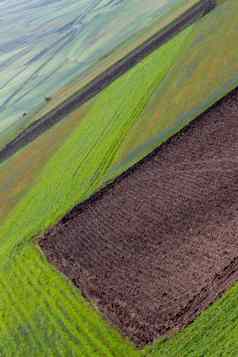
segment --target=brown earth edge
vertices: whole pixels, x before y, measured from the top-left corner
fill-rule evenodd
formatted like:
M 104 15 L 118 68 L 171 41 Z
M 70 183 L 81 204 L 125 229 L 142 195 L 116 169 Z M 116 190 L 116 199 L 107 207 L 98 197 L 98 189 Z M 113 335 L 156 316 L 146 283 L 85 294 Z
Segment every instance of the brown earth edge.
M 172 331 L 182 329 L 190 323 L 238 279 L 238 88 L 138 165 L 90 200 L 74 208 L 61 222 L 40 238 L 39 244 L 51 263 L 67 276 L 81 291 L 105 316 L 112 324 L 116 326 L 138 346 L 144 346 L 160 336 L 168 334 Z

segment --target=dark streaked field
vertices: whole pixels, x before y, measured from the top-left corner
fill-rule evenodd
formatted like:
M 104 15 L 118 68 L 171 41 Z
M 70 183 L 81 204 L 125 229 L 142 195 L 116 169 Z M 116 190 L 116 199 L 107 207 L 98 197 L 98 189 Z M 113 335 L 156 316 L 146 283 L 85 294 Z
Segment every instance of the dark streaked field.
M 139 346 L 152 342 L 160 336 L 183 328 L 192 321 L 238 279 L 238 140 L 238 89 L 202 116 L 188 128 L 173 138 L 152 156 L 110 188 L 96 198 L 76 208 L 48 233 L 41 238 L 40 245 L 48 259 L 76 285 L 88 299 L 92 301 L 113 324 L 117 326 Z

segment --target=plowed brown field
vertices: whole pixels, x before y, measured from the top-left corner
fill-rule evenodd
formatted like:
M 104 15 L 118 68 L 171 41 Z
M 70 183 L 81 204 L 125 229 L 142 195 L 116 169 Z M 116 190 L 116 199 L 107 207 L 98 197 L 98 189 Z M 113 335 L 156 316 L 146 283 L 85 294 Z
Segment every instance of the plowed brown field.
M 84 295 L 95 304 L 113 324 L 117 326 L 139 346 L 152 342 L 155 338 L 172 330 L 184 327 L 231 285 L 238 277 L 238 89 L 199 118 L 186 129 L 172 139 L 139 165 L 95 198 L 76 208 L 57 225 L 41 238 L 40 245 L 50 261 L 79 287 Z

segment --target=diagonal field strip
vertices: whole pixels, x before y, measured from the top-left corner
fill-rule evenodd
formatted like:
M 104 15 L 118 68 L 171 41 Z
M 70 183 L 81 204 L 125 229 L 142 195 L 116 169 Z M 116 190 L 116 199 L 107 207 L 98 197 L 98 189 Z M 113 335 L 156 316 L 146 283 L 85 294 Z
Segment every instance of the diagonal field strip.
M 40 244 L 48 258 L 62 272 L 69 277 L 88 299 L 93 301 L 111 322 L 117 326 L 138 345 L 143 345 L 175 328 L 180 329 L 188 324 L 238 278 L 238 133 L 238 91 L 235 91 L 222 102 L 208 112 L 181 135 L 175 137 L 161 148 L 157 154 L 102 195 L 99 199 L 75 209 L 41 239 Z
M 171 23 L 155 34 L 145 42 L 114 64 L 88 84 L 77 93 L 63 102 L 60 106 L 48 113 L 37 121 L 33 123 L 13 140 L 8 143 L 0 152 L 0 163 L 4 162 L 17 152 L 19 150 L 33 141 L 39 136 L 63 119 L 74 110 L 95 96 L 111 84 L 115 80 L 128 71 L 132 67 L 139 63 L 146 57 L 190 25 L 202 17 L 206 15 L 216 7 L 216 0 L 200 0 L 179 16 Z
M 2 283 L 0 293 L 0 350 L 3 356 L 36 356 L 40 345 L 44 355 L 90 355 L 124 356 L 139 355 L 114 329 L 103 320 L 100 314 L 86 302 L 77 289 L 51 266 L 32 245 L 32 239 L 60 219 L 75 205 L 91 195 L 130 166 L 143 157 L 237 85 L 237 49 L 235 45 L 237 38 L 237 0 L 228 0 L 220 7 L 179 36 L 132 70 L 131 74 L 119 79 L 96 98 L 85 112 L 74 113 L 74 120 L 78 120 L 78 125 L 58 144 L 57 139 L 58 132 L 53 128 L 48 133 L 48 137 L 44 147 L 41 140 L 36 140 L 34 148 L 30 145 L 0 167 L 1 173 L 1 203 L 11 201 L 12 205 L 0 227 L 0 278 Z M 237 286 L 226 294 L 224 298 L 210 308 L 191 326 L 166 343 L 160 342 L 148 349 L 150 354 L 158 356 L 180 356 L 214 355 L 214 347 L 218 355 L 232 355 L 238 349 L 237 328 L 238 315 L 237 310 Z M 20 167 L 14 164 L 27 161 L 30 157 L 29 168 L 33 159 L 36 170 L 33 174 L 31 169 L 20 172 L 22 176 L 16 191 L 12 192 L 3 182 L 11 176 L 19 175 Z M 106 168 L 97 157 L 106 154 L 114 144 L 119 149 L 112 162 L 111 157 Z M 49 156 L 47 149 L 55 139 L 58 145 Z M 85 141 L 87 145 L 87 151 L 91 151 L 90 161 L 85 161 Z M 12 311 L 23 311 L 17 321 Z M 137 118 L 133 117 L 141 108 L 144 112 Z M 148 87 L 156 91 L 148 97 Z M 104 136 L 104 143 L 99 140 L 102 132 Z M 194 52 L 194 45 L 200 43 L 199 47 Z M 121 138 L 117 134 L 117 130 L 122 127 L 120 132 Z M 35 337 L 28 336 L 33 330 Z M 89 341 L 98 341 L 90 346 Z M 224 61 L 224 51 L 226 51 L 226 61 Z M 129 131 L 125 140 L 125 130 Z M 34 338 L 35 343 L 28 342 Z M 158 91 L 154 86 L 157 82 Z M 62 124 L 58 128 L 64 129 Z

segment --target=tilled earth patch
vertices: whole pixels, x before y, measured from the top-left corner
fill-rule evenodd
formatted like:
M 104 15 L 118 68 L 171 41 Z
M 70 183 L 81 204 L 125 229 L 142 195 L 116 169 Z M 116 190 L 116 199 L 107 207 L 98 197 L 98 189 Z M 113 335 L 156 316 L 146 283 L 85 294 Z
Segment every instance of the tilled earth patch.
M 196 316 L 210 304 L 238 279 L 238 90 L 236 90 L 199 118 L 186 129 L 172 139 L 134 169 L 95 198 L 77 207 L 52 229 L 40 239 L 40 245 L 50 262 L 66 275 L 103 314 L 138 346 L 142 346 L 153 341 L 157 337 L 182 328 L 194 320 Z

